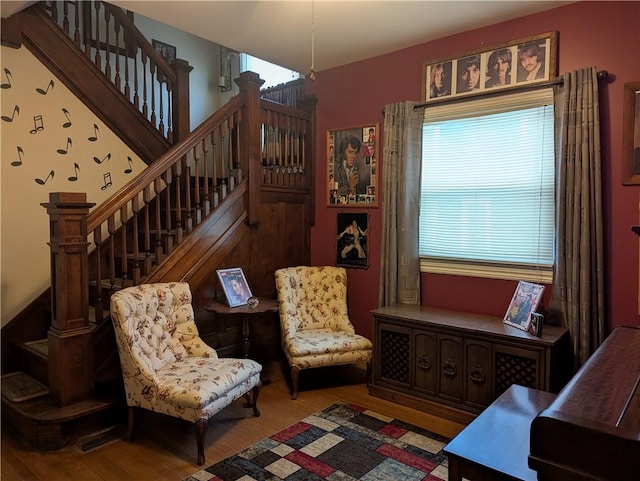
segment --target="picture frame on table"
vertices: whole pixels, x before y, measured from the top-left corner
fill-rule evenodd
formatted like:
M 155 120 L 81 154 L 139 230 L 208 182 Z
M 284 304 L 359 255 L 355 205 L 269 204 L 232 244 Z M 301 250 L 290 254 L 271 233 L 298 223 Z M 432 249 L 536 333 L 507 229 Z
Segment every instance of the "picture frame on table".
M 369 233 L 369 212 L 342 212 L 337 214 L 336 229 L 336 265 L 340 267 L 359 268 L 367 269 L 369 266 Z
M 505 324 L 515 327 L 524 331 L 528 331 L 531 321 L 532 314 L 536 312 L 544 291 L 544 286 L 542 285 L 523 281 L 519 281 L 503 320 Z
M 557 75 L 557 32 L 549 32 L 540 35 L 518 39 L 467 52 L 459 56 L 431 60 L 424 62 L 422 75 L 423 99 L 425 103 L 444 101 L 457 97 L 470 96 L 516 87 L 526 84 L 535 84 L 549 81 Z
M 375 123 L 346 129 L 335 129 L 327 131 L 327 189 L 327 207 L 378 207 L 378 172 L 377 159 L 379 159 L 379 144 L 378 140 L 379 124 Z
M 640 185 L 640 81 L 636 81 L 624 84 L 623 111 L 623 155 L 622 159 L 623 185 Z
M 216 271 L 218 277 L 223 289 L 227 303 L 231 307 L 235 307 L 247 305 L 247 300 L 253 296 L 243 271 L 240 267 L 221 269 Z

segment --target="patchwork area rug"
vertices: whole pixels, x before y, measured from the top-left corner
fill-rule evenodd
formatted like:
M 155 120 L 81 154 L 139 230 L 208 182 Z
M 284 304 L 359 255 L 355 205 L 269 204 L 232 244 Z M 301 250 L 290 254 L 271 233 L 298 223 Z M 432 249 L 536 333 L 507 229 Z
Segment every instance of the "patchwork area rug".
M 310 416 L 278 433 L 266 438 L 247 448 L 190 476 L 182 481 L 311 481 L 318 480 L 341 481 L 351 480 L 428 481 L 440 481 L 448 479 L 447 458 L 441 451 L 449 439 L 426 430 L 354 405 L 341 402 L 332 405 L 320 412 Z

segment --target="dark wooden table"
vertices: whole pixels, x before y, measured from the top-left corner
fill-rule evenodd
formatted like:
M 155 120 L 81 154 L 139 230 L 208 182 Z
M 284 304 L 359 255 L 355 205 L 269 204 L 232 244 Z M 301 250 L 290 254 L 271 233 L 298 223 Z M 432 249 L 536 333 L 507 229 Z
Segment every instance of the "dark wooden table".
M 528 467 L 530 424 L 536 415 L 551 404 L 557 395 L 551 393 L 516 385 L 512 385 L 449 443 L 444 447 L 444 452 L 448 457 L 449 481 L 461 481 L 463 477 L 473 481 L 498 480 L 511 480 L 537 481 L 537 473 Z
M 250 307 L 247 305 L 232 307 L 222 303 L 214 301 L 205 306 L 205 310 L 221 315 L 241 316 L 242 324 L 243 346 L 243 353 L 245 358 L 248 358 L 250 343 L 250 319 L 254 316 L 268 312 L 277 312 L 279 308 L 278 302 L 274 300 L 265 298 L 259 298 L 259 304 L 255 307 Z

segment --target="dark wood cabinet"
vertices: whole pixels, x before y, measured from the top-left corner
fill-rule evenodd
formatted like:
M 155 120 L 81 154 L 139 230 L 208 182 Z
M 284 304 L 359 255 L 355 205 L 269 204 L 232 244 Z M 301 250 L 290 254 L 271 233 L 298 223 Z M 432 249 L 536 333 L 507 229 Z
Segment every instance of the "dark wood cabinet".
M 369 386 L 370 394 L 461 422 L 468 422 L 490 404 L 513 384 L 553 392 L 559 391 L 567 378 L 562 360 L 568 353 L 568 330 L 554 326 L 545 326 L 542 337 L 537 337 L 505 324 L 499 318 L 416 306 L 389 306 L 372 311 L 374 318 L 374 352 L 372 381 Z

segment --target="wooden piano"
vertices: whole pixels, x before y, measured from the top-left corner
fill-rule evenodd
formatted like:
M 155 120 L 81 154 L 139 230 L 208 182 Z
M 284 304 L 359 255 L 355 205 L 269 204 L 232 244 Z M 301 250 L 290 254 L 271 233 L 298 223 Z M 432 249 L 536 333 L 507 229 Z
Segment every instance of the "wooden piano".
M 576 480 L 640 480 L 640 329 L 625 327 L 617 327 L 575 375 L 550 405 L 533 419 L 530 430 L 530 451 L 528 462 L 530 468 L 537 471 L 539 480 L 571 481 Z

